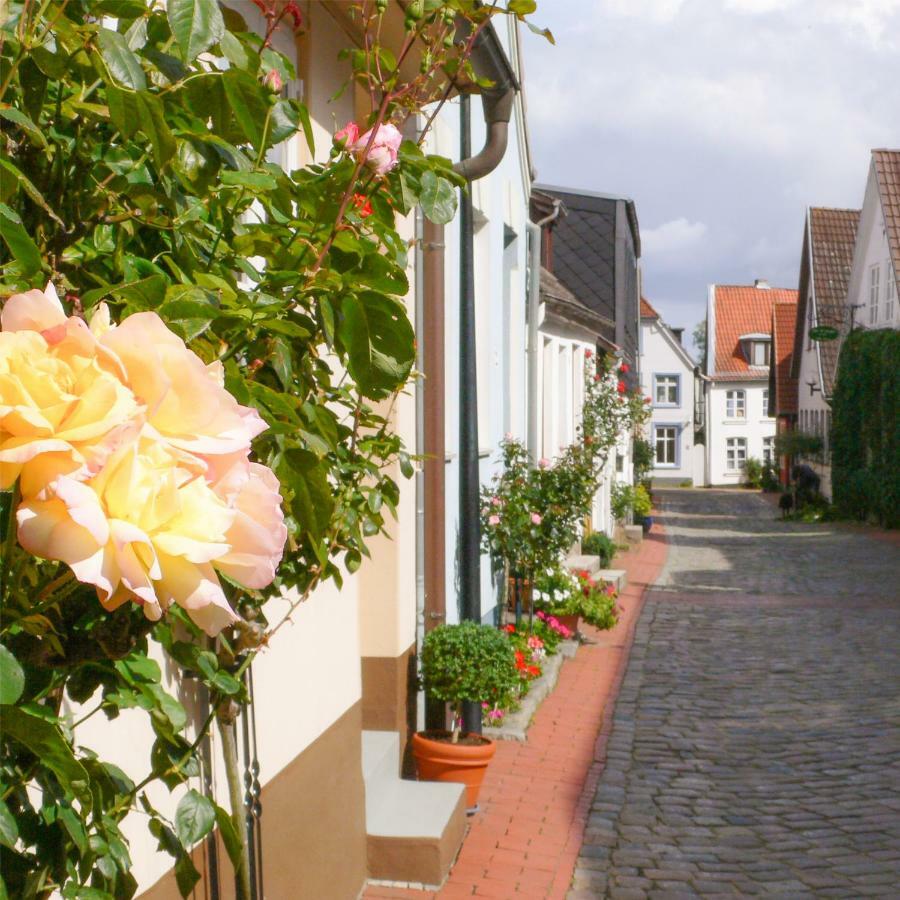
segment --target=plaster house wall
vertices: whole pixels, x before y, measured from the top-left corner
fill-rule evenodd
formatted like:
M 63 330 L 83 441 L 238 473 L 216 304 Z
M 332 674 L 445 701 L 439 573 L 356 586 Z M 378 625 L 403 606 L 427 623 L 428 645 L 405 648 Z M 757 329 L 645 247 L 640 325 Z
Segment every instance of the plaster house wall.
M 676 458 L 673 464 L 656 463 L 650 473 L 654 480 L 678 482 L 688 479 L 694 480 L 694 420 L 695 390 L 692 360 L 686 359 L 686 351 L 678 345 L 673 345 L 677 340 L 661 320 L 641 317 L 641 388 L 643 395 L 651 398 L 651 417 L 646 427 L 646 439 L 650 441 L 656 460 L 656 446 L 657 428 L 674 427 L 678 429 L 676 437 Z M 678 376 L 679 382 L 679 397 L 676 405 L 657 402 L 656 375 Z
M 740 381 L 730 382 L 717 380 L 708 388 L 708 411 L 709 433 L 707 451 L 709 482 L 713 486 L 741 484 L 744 479 L 743 469 L 729 470 L 726 466 L 727 438 L 745 438 L 747 442 L 747 458 L 753 457 L 762 462 L 764 454 L 764 439 L 775 436 L 775 419 L 768 416 L 764 396 L 768 389 L 768 381 Z M 745 419 L 729 418 L 727 414 L 726 395 L 729 390 L 746 390 L 746 415 Z
M 806 316 L 803 323 L 802 350 L 799 366 L 798 389 L 798 416 L 796 426 L 797 430 L 806 434 L 816 434 L 822 437 L 824 444 L 824 451 L 822 460 L 803 459 L 804 463 L 810 465 L 817 473 L 821 479 L 820 490 L 825 497 L 831 498 L 831 469 L 829 459 L 828 437 L 831 420 L 831 408 L 824 395 L 817 344 L 809 338 L 810 324 L 810 317 Z M 812 286 L 807 291 L 807 310 L 813 310 Z M 817 389 L 809 388 L 812 383 Z
M 892 260 L 875 171 L 874 163 L 870 168 L 860 220 L 848 293 L 848 304 L 859 306 L 854 315 L 854 323 L 865 328 L 900 328 L 900 300 L 898 294 L 896 268 Z M 878 270 L 878 291 L 872 291 L 872 271 L 875 266 Z M 890 285 L 892 289 L 890 297 L 887 290 Z M 872 303 L 873 294 L 876 295 L 876 303 Z
M 480 480 L 483 485 L 498 471 L 499 443 L 507 433 L 525 442 L 527 401 L 526 336 L 525 310 L 528 261 L 528 202 L 531 182 L 522 100 L 519 94 L 514 103 L 507 150 L 498 167 L 488 176 L 471 184 L 474 212 L 474 260 Z M 445 317 L 445 376 L 446 382 L 445 425 L 446 457 L 445 484 L 446 524 L 446 622 L 459 622 L 458 540 L 459 536 L 459 335 L 460 235 L 458 214 L 444 229 Z M 459 98 L 446 102 L 426 143 L 425 149 L 457 160 L 460 155 Z M 500 585 L 493 575 L 489 556 L 481 558 L 481 609 L 483 622 L 495 621 Z M 505 18 L 496 24 L 497 35 L 514 69 L 518 63 L 518 38 L 513 21 Z M 486 133 L 479 98 L 470 99 L 473 153 L 477 153 L 485 143 Z

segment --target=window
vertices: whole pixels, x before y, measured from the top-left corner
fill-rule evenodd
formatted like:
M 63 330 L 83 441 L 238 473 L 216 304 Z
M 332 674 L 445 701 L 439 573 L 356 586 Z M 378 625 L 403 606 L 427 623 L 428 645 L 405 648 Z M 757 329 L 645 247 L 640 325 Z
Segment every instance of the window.
M 750 346 L 749 361 L 752 366 L 765 367 L 769 366 L 770 354 L 770 341 L 751 341 Z
M 654 393 L 654 401 L 656 405 L 673 406 L 678 406 L 680 402 L 680 376 L 676 375 L 654 375 L 655 386 Z
M 870 267 L 869 292 L 869 324 L 873 324 L 877 322 L 878 316 L 878 307 L 880 288 L 880 265 L 876 264 Z
M 769 417 L 769 390 L 764 388 L 762 396 L 762 408 L 764 417 Z
M 726 442 L 726 469 L 729 471 L 738 471 L 744 469 L 746 465 L 747 453 L 747 442 L 746 438 L 728 438 Z
M 775 460 L 774 455 L 774 444 L 775 440 L 774 436 L 763 437 L 763 461 L 767 463 L 774 463 Z
M 892 263 L 888 260 L 887 267 L 887 277 L 884 316 L 886 321 L 891 322 L 894 315 L 894 304 L 896 292 L 896 279 Z
M 677 426 L 656 426 L 654 430 L 655 434 L 656 466 L 673 466 L 677 465 L 677 440 L 678 430 Z
M 743 390 L 729 390 L 726 394 L 726 416 L 730 419 L 741 419 L 746 418 L 746 392 Z

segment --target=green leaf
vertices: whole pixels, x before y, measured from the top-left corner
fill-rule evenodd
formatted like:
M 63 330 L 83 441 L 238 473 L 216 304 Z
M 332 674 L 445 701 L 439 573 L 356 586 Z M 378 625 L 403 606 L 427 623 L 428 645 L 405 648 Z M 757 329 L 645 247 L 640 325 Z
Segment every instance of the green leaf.
M 251 188 L 258 191 L 267 191 L 274 190 L 278 184 L 274 176 L 266 173 L 258 172 L 224 171 L 221 176 L 221 183 L 228 185 L 232 185 Z
M 10 107 L 11 108 L 0 108 L 0 117 L 17 125 L 22 129 L 33 143 L 44 148 L 48 147 L 46 139 L 43 133 L 27 115 L 18 109 Z
M 22 172 L 7 159 L 0 158 L 0 166 L 4 169 L 0 173 L 0 179 L 4 184 L 0 191 L 3 197 L 9 197 L 9 192 L 7 187 L 10 176 L 19 185 L 33 202 L 40 207 L 62 227 L 62 221 L 50 207 L 36 187 Z
M 239 872 L 243 864 L 243 856 L 241 839 L 228 812 L 216 804 L 215 809 L 216 822 L 230 860 L 235 870 L 235 874 Z
M 178 805 L 175 815 L 175 828 L 179 839 L 185 848 L 189 848 L 209 833 L 215 822 L 216 817 L 213 805 L 209 799 L 194 789 L 190 789 L 182 798 Z
M 43 767 L 52 771 L 64 789 L 74 794 L 87 809 L 91 803 L 88 773 L 77 759 L 58 727 L 40 716 L 34 715 L 20 707 L 4 706 L 2 710 L 2 723 L 4 734 L 24 746 L 40 760 Z
M 177 885 L 184 899 L 192 893 L 194 887 L 201 877 L 193 863 L 192 859 L 186 854 L 182 854 L 178 859 L 174 868 Z
M 530 14 L 536 11 L 537 7 L 536 0 L 509 0 L 508 7 L 509 12 L 517 16 L 521 16 Z
M 424 215 L 436 224 L 445 224 L 451 221 L 455 215 L 457 203 L 456 191 L 450 181 L 437 175 L 429 169 L 423 173 L 421 180 L 421 190 L 419 199 Z
M 125 87 L 138 91 L 146 89 L 147 84 L 146 77 L 138 57 L 129 47 L 124 35 L 102 27 L 98 35 L 98 41 L 103 59 L 110 74 L 114 80 Z
M 27 276 L 34 275 L 42 269 L 42 261 L 40 251 L 26 231 L 19 216 L 6 204 L 0 203 L 0 234 L 12 255 L 22 268 L 23 273 Z
M 184 63 L 190 63 L 201 53 L 219 42 L 225 32 L 225 24 L 217 0 L 170 0 L 167 4 L 167 15 L 171 30 L 181 50 Z
M 292 506 L 293 513 L 302 530 L 317 539 L 323 534 L 329 523 L 333 507 L 333 494 L 325 473 L 325 469 L 316 455 L 309 451 L 297 448 L 286 450 L 285 455 L 290 471 L 285 473 L 294 491 Z
M 11 849 L 14 848 L 18 835 L 18 827 L 15 819 L 4 801 L 0 798 L 0 842 Z
M 270 108 L 268 101 L 268 92 L 255 78 L 246 72 L 230 68 L 222 77 L 224 88 L 233 114 L 245 136 L 256 149 L 260 148 L 263 142 L 264 124 Z
M 367 292 L 355 297 L 347 297 L 342 305 L 343 319 L 338 329 L 340 338 L 348 352 L 348 369 L 365 396 L 377 398 L 399 387 L 409 375 L 415 358 L 414 334 L 404 307 L 392 298 L 372 292 Z
M 131 137 L 140 129 L 150 141 L 155 161 L 162 168 L 176 152 L 176 142 L 164 117 L 162 102 L 158 96 L 147 91 L 133 92 L 112 86 L 108 86 L 107 93 L 110 117 L 124 137 Z
M 0 644 L 0 704 L 14 704 L 22 695 L 25 680 L 23 671 L 16 658 L 6 647 Z

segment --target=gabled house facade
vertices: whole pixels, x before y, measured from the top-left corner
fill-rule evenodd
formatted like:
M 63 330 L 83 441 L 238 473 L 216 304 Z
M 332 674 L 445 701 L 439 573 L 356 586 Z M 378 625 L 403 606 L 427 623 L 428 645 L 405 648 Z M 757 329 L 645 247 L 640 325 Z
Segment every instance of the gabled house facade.
M 835 382 L 841 340 L 854 321 L 859 322 L 859 310 L 848 307 L 847 298 L 860 218 L 860 210 L 810 207 L 806 216 L 790 366 L 777 398 L 777 408 L 773 411 L 779 418 L 779 428 L 785 415 L 794 415 L 793 426 L 801 433 L 820 436 L 824 447 L 818 458 L 805 460 L 820 476 L 822 494 L 831 497 L 829 433 L 831 426 L 831 398 Z M 813 329 L 824 327 L 836 330 L 839 336 L 833 340 L 817 341 L 810 336 Z
M 748 458 L 774 460 L 775 419 L 769 414 L 769 372 L 772 350 L 772 308 L 777 301 L 796 305 L 797 291 L 770 287 L 766 281 L 758 280 L 752 286 L 710 285 L 708 292 L 706 373 L 708 378 L 706 413 L 707 425 L 707 480 L 710 485 L 736 485 L 742 482 Z
M 898 296 L 898 276 L 900 272 L 900 150 L 876 149 L 872 153 L 863 205 L 860 215 L 846 299 L 852 325 L 868 329 L 883 328 L 900 329 L 900 300 Z
M 775 418 L 776 436 L 796 429 L 798 402 L 798 382 L 791 374 L 795 334 L 798 316 L 796 304 L 783 301 L 775 301 L 772 311 L 772 358 L 769 372 L 768 415 Z M 787 457 L 777 456 L 771 461 L 776 468 L 779 481 L 784 485 L 789 484 L 791 460 Z
M 652 412 L 646 433 L 654 452 L 654 466 L 650 474 L 656 484 L 678 484 L 688 480 L 697 485 L 705 483 L 705 462 L 702 445 L 695 445 L 695 434 L 698 427 L 698 367 L 681 343 L 681 329 L 671 329 L 643 296 L 640 300 L 641 321 L 640 342 L 640 372 L 642 393 L 651 399 Z

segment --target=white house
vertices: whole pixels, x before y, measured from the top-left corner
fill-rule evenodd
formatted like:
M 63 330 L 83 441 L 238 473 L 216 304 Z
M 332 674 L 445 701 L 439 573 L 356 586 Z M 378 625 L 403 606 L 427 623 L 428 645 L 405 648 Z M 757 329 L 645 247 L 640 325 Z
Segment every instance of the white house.
M 790 378 L 795 384 L 796 400 L 787 395 L 778 398 L 780 407 L 773 411 L 780 417 L 789 412 L 796 413 L 795 429 L 805 434 L 819 435 L 823 441 L 823 451 L 819 458 L 803 460 L 814 468 L 820 476 L 822 494 L 831 497 L 830 468 L 828 443 L 831 424 L 831 399 L 837 371 L 839 340 L 814 341 L 809 333 L 816 327 L 829 326 L 844 334 L 852 321 L 845 303 L 861 211 L 812 207 L 807 210 L 791 358 Z
M 847 302 L 853 324 L 868 328 L 900 328 L 900 305 L 897 286 L 900 273 L 900 150 L 882 150 L 873 150 L 862 210 L 860 216 L 847 294 Z
M 707 478 L 710 485 L 736 485 L 741 483 L 748 458 L 774 461 L 775 418 L 769 415 L 769 367 L 771 356 L 773 304 L 777 301 L 796 303 L 797 291 L 770 287 L 766 281 L 757 280 L 753 286 L 710 285 L 708 292 L 706 373 L 709 378 L 706 409 L 707 427 Z
M 641 297 L 640 368 L 642 393 L 651 398 L 652 412 L 647 435 L 654 450 L 654 464 L 651 475 L 656 483 L 678 483 L 688 480 L 696 484 L 704 484 L 704 460 L 703 447 L 694 443 L 697 392 L 695 371 L 698 367 L 682 345 L 680 329 L 674 330 L 665 324 L 651 304 Z

